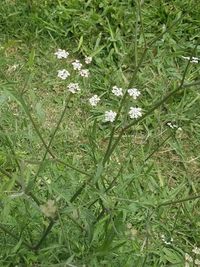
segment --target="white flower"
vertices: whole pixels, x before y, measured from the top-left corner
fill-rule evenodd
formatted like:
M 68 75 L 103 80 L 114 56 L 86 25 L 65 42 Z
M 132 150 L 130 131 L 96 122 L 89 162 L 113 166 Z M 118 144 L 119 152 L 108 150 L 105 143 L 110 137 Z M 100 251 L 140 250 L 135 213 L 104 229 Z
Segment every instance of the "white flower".
M 114 122 L 114 121 L 116 117 L 117 113 L 111 110 L 110 111 L 106 111 L 105 114 L 105 122 Z
M 196 254 L 200 254 L 200 248 L 196 247 L 191 251 Z
M 96 95 L 95 95 L 89 99 L 89 101 L 92 106 L 96 106 L 100 100 L 100 98 Z
M 87 69 L 83 69 L 79 71 L 80 76 L 84 77 L 88 77 L 89 75 L 89 70 Z
M 189 262 L 193 262 L 193 260 L 191 256 L 187 253 L 185 253 L 185 261 Z
M 58 49 L 57 52 L 54 53 L 54 55 L 56 55 L 58 59 L 66 58 L 70 55 L 69 54 L 67 51 L 60 49 Z
M 168 245 L 172 244 L 173 240 L 173 238 L 170 238 L 170 240 L 167 240 L 165 236 L 165 235 L 162 234 L 161 237 L 162 241 L 167 245 Z
M 167 126 L 168 126 L 172 129 L 176 129 L 178 131 L 182 131 L 182 128 L 177 126 L 175 123 L 169 122 L 168 121 Z
M 200 260 L 198 259 L 196 259 L 195 262 L 196 265 L 200 266 Z
M 122 96 L 123 95 L 122 88 L 118 88 L 117 86 L 113 86 L 112 89 L 112 93 L 117 96 Z
M 58 75 L 57 76 L 62 79 L 65 80 L 69 75 L 70 77 L 70 73 L 65 69 L 61 69 L 63 70 L 58 70 Z
M 86 64 L 90 64 L 92 61 L 92 57 L 89 56 L 85 56 L 85 62 Z
M 129 95 L 133 97 L 133 99 L 137 99 L 138 95 L 139 97 L 140 95 L 141 94 L 139 90 L 135 88 L 130 88 L 132 89 L 128 89 L 127 91 Z
M 80 89 L 78 83 L 71 83 L 67 86 L 69 91 L 74 94 L 78 92 L 79 90 L 80 92 Z
M 76 60 L 73 62 L 72 63 L 74 70 L 81 70 L 82 65 L 79 60 Z
M 40 208 L 43 214 L 47 217 L 49 217 L 54 218 L 56 214 L 57 208 L 54 200 L 49 199 L 44 205 L 40 205 Z
M 198 60 L 193 59 L 189 62 L 194 63 L 198 63 Z
M 183 59 L 190 60 L 190 62 L 193 63 L 198 63 L 200 60 L 200 58 L 196 57 L 192 57 L 191 60 L 190 57 L 188 57 L 182 56 Z
M 177 125 L 170 122 L 167 123 L 167 124 L 170 128 L 175 129 L 173 128 L 178 128 L 178 126 Z
M 142 109 L 140 108 L 135 107 L 131 107 L 129 113 L 130 118 L 132 119 L 136 119 L 142 116 Z
M 8 71 L 9 72 L 15 71 L 19 66 L 19 64 L 15 64 L 11 66 L 9 66 Z

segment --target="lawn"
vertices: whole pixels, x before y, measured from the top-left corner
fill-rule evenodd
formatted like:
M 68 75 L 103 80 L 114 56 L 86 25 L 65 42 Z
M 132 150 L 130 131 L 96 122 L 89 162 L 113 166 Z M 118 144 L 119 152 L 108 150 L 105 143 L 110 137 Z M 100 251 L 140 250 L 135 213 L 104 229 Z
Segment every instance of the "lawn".
M 200 266 L 200 131 L 200 2 L 193 0 L 134 0 L 86 0 L 2 0 L 0 8 L 0 212 L 0 266 L 5 267 L 161 267 L 169 266 L 184 267 Z

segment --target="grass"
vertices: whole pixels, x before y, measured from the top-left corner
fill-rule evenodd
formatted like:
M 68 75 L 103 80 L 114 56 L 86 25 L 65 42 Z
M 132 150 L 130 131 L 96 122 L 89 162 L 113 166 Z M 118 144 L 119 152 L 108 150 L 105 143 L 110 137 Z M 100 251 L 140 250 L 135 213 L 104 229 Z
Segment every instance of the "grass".
M 193 248 L 200 246 L 199 219 L 199 177 L 200 169 L 199 160 L 200 138 L 199 115 L 199 64 L 189 64 L 182 56 L 199 56 L 200 50 L 199 42 L 200 4 L 193 1 L 134 1 L 105 0 L 101 1 L 19 1 L 3 0 L 0 10 L 0 169 L 1 176 L 0 195 L 1 218 L 0 229 L 0 266 L 42 266 L 77 267 L 84 266 L 129 267 L 185 266 L 185 253 L 191 255 L 195 261 L 200 257 L 192 252 Z M 85 55 L 91 55 L 94 59 L 89 67 L 91 75 L 88 79 L 82 79 L 74 74 L 65 82 L 56 78 L 58 69 L 66 68 L 73 72 L 70 63 L 77 58 L 83 61 Z M 125 96 L 121 102 L 110 91 L 115 84 L 124 89 L 134 86 L 141 90 L 141 96 L 135 103 Z M 136 104 L 143 109 L 143 117 L 136 121 L 132 121 L 125 115 L 131 106 Z M 122 111 L 114 124 L 103 122 L 104 112 L 109 109 Z M 65 85 L 75 80 L 80 83 L 81 92 L 73 96 L 69 95 Z M 65 49 L 71 53 L 67 61 L 55 59 L 54 52 L 59 48 Z M 101 103 L 92 109 L 87 100 L 94 94 L 101 96 Z M 166 125 L 170 122 L 174 123 L 183 130 L 172 129 Z M 192 262 L 190 266 L 199 266 Z

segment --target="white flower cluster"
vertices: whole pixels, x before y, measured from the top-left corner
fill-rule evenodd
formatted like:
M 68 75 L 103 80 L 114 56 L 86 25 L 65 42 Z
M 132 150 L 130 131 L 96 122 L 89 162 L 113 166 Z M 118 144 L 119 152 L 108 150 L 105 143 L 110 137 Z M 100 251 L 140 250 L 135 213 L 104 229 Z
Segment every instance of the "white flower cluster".
M 79 75 L 83 77 L 88 77 L 89 75 L 89 70 L 87 69 L 82 69 L 82 63 L 78 60 L 76 60 L 72 62 L 73 69 L 79 71 Z M 142 109 L 137 107 L 131 107 L 129 113 L 128 113 L 131 119 L 136 119 L 142 116 Z M 105 120 L 103 121 L 108 122 L 114 122 L 116 118 L 117 114 L 115 111 L 109 110 L 110 111 L 106 111 L 104 116 Z M 78 83 L 71 83 L 67 86 L 69 93 L 70 91 L 73 95 L 74 94 L 80 91 L 80 88 Z M 141 93 L 138 89 L 134 88 L 131 88 L 127 90 L 128 94 L 135 100 L 139 97 Z M 65 69 L 61 69 L 63 70 L 58 70 L 58 77 L 63 80 L 67 79 L 70 75 L 70 73 Z M 60 49 L 58 49 L 58 51 L 54 53 L 56 55 L 58 59 L 67 58 L 69 54 L 69 53 L 64 50 Z M 112 89 L 112 93 L 116 96 L 121 97 L 119 96 L 123 96 L 123 89 L 113 85 Z M 89 100 L 90 105 L 94 107 L 95 105 L 96 107 L 100 100 L 100 97 L 97 95 L 93 95 Z M 89 65 L 92 61 L 92 57 L 88 56 L 85 56 L 85 63 Z
M 136 119 L 142 116 L 142 109 L 140 108 L 135 107 L 131 107 L 129 113 L 130 118 L 132 119 Z
M 141 93 L 140 92 L 137 88 L 130 88 L 132 89 L 128 89 L 127 91 L 129 95 L 133 97 L 134 101 L 135 100 L 139 97 Z
M 90 64 L 92 61 L 92 57 L 89 56 L 85 56 L 85 62 L 86 64 Z
M 114 122 L 115 119 L 117 115 L 117 113 L 111 110 L 110 111 L 106 111 L 105 114 L 105 122 Z
M 72 67 L 73 65 L 74 70 L 81 70 L 82 66 L 82 65 L 79 60 L 74 60 L 76 61 L 72 62 Z
M 87 69 L 82 69 L 82 64 L 79 60 L 75 60 L 72 64 L 74 70 L 78 70 L 79 71 L 79 75 L 83 77 L 88 77 L 89 75 L 89 70 Z M 70 91 L 73 95 L 74 94 L 80 91 L 80 88 L 78 83 L 71 83 L 67 86 L 69 93 Z M 66 50 L 58 49 L 54 54 L 58 59 L 62 59 L 64 58 L 66 59 L 69 55 L 69 54 Z M 70 72 L 65 69 L 61 69 L 63 70 L 58 70 L 58 74 L 57 75 L 60 79 L 65 80 L 70 76 Z M 89 100 L 91 105 L 94 106 L 100 101 L 100 98 L 96 95 Z M 92 61 L 92 57 L 88 56 L 85 56 L 85 62 L 86 64 L 90 64 Z
M 64 80 L 70 76 L 70 73 L 65 69 L 61 69 L 63 70 L 58 70 L 58 75 L 57 76 L 63 80 Z
M 167 245 L 171 245 L 173 241 L 173 238 L 170 238 L 170 240 L 167 240 L 165 236 L 166 235 L 161 235 L 161 238 L 163 242 Z
M 75 60 L 72 64 L 74 70 L 78 70 L 81 77 L 89 77 L 89 70 L 87 69 L 82 69 L 82 64 L 79 60 Z M 66 50 L 58 49 L 54 54 L 58 59 L 62 59 L 64 58 L 66 59 L 69 55 L 69 54 Z M 70 74 L 67 70 L 63 69 L 58 71 L 58 77 L 64 80 L 68 77 L 70 76 Z M 90 64 L 92 61 L 92 57 L 88 56 L 85 56 L 85 62 L 86 64 Z
M 128 113 L 131 119 L 136 119 L 142 116 L 142 109 L 140 108 L 135 107 L 131 107 L 129 113 Z M 128 94 L 135 100 L 139 97 L 141 93 L 140 92 L 137 88 L 131 88 L 127 90 Z M 114 112 L 111 110 L 105 112 L 105 121 L 109 121 L 112 122 L 114 121 L 116 116 L 116 112 Z M 112 89 L 112 93 L 116 96 L 121 97 L 119 96 L 123 96 L 123 89 L 116 86 L 113 86 Z
M 84 77 L 88 77 L 89 75 L 89 70 L 87 69 L 81 69 L 79 72 L 80 76 Z
M 72 67 L 73 65 L 74 70 L 78 70 L 79 71 L 79 75 L 83 77 L 89 77 L 89 70 L 87 69 L 82 69 L 82 62 L 81 64 L 79 60 L 74 60 L 76 61 L 72 62 Z M 89 60 L 86 61 L 89 62 Z M 87 64 L 89 64 L 88 62 Z
M 168 122 L 167 124 L 171 129 L 175 129 L 179 131 L 182 131 L 182 128 L 177 126 L 177 125 L 171 122 Z
M 55 54 L 58 59 L 66 58 L 70 55 L 69 54 L 66 50 L 58 49 L 54 54 L 54 56 Z
M 190 60 L 190 62 L 193 63 L 198 63 L 200 60 L 200 58 L 196 57 L 192 57 L 191 60 L 190 57 L 188 57 L 182 56 L 183 59 Z
M 78 92 L 79 90 L 80 92 L 80 89 L 78 83 L 70 83 L 67 87 L 69 91 L 70 92 L 74 94 Z
M 200 255 L 200 248 L 196 247 L 194 248 L 193 248 L 192 252 L 197 255 Z
M 200 248 L 196 247 L 195 246 L 192 250 L 192 251 L 195 255 L 194 259 L 187 253 L 185 253 L 185 267 L 189 267 L 191 266 L 190 263 L 193 263 L 192 267 L 193 266 L 200 266 L 200 261 L 197 257 L 199 254 L 200 256 Z
M 100 98 L 96 95 L 95 95 L 89 99 L 89 101 L 92 106 L 96 106 L 100 100 Z
M 112 93 L 116 96 L 123 96 L 123 92 L 122 88 L 118 88 L 117 86 L 113 86 L 112 89 Z
M 141 93 L 140 92 L 137 88 L 131 88 L 127 90 L 128 94 L 135 100 L 139 97 Z M 123 89 L 116 86 L 113 86 L 112 89 L 112 93 L 116 96 L 123 96 Z

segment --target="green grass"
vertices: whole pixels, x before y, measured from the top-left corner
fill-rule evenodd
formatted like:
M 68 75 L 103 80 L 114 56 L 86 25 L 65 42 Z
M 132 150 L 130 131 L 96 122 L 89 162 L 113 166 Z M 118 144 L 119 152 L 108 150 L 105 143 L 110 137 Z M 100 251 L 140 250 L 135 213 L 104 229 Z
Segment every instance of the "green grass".
M 181 56 L 200 56 L 199 34 L 200 20 L 200 2 L 186 0 L 166 1 L 162 0 L 144 1 L 143 5 L 136 1 L 103 0 L 99 1 L 65 1 L 3 0 L 0 9 L 0 210 L 1 214 L 0 231 L 0 266 L 39 267 L 51 266 L 96 267 L 134 267 L 185 266 L 185 252 L 195 259 L 200 259 L 192 251 L 195 246 L 200 247 L 199 176 L 200 127 L 199 123 L 200 87 L 199 82 L 200 64 L 188 64 Z M 124 88 L 136 87 L 141 91 L 141 95 L 135 103 L 127 97 L 121 107 L 122 111 L 116 122 L 112 124 L 103 122 L 104 112 L 111 109 L 117 111 L 120 106 L 120 100 L 112 94 L 111 90 L 114 85 Z M 65 82 L 57 78 L 57 70 L 65 68 L 72 72 L 71 62 L 76 59 L 83 61 L 85 55 L 91 55 L 93 59 L 92 64 L 88 66 L 91 74 L 88 79 L 83 79 L 74 74 Z M 142 107 L 144 116 L 138 122 L 132 121 L 125 115 L 130 107 L 136 105 Z M 81 93 L 70 96 L 66 86 L 73 81 L 80 82 Z M 57 60 L 53 53 L 59 48 L 65 49 L 71 53 L 67 60 Z M 43 213 L 48 200 L 54 200 L 55 206 L 47 209 L 53 212 L 56 207 L 56 216 L 48 217 Z M 93 109 L 88 103 L 88 98 L 95 94 L 101 96 L 101 103 Z M 174 131 L 166 125 L 171 121 L 183 129 Z M 113 141 L 108 151 L 109 141 Z M 62 120 L 58 123 L 64 109 Z

